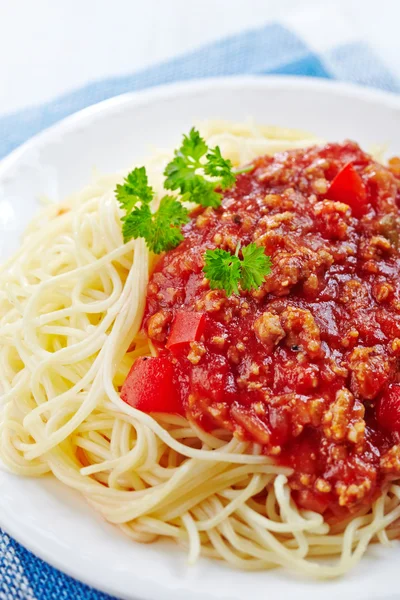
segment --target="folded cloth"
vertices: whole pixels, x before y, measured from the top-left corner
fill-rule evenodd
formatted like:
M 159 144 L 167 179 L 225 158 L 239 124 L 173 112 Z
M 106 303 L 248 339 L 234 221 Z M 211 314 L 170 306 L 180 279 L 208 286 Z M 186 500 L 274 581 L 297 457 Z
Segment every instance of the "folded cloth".
M 393 91 L 400 91 L 398 83 L 382 62 L 369 47 L 367 43 L 354 40 L 340 30 L 335 37 L 344 40 L 340 45 L 328 45 L 325 40 L 315 39 L 316 27 L 302 31 L 303 37 L 279 23 L 272 23 L 261 28 L 230 37 L 170 61 L 133 74 L 94 82 L 45 104 L 0 117 L 0 159 L 33 135 L 63 118 L 85 107 L 120 94 L 181 80 L 210 77 L 249 74 L 279 74 L 311 76 L 352 82 Z M 332 19 L 330 32 L 332 37 Z
M 342 30 L 334 32 L 331 19 L 329 33 L 331 42 L 311 23 L 297 23 L 290 26 L 275 23 L 227 38 L 165 63 L 130 75 L 94 82 L 43 105 L 31 108 L 0 118 L 0 159 L 31 136 L 61 119 L 87 106 L 122 93 L 140 90 L 151 86 L 196 78 L 246 74 L 291 74 L 349 81 L 393 91 L 399 91 L 398 83 L 367 43 L 358 41 Z M 0 530 L 0 600 L 83 600 L 98 600 L 110 597 L 72 579 L 37 558 Z

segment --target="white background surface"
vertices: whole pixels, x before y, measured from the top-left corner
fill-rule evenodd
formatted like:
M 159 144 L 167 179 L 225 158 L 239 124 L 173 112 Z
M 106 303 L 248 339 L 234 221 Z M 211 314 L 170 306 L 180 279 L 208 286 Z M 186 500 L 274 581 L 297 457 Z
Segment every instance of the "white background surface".
M 335 44 L 339 38 L 344 41 L 358 33 L 360 38 L 370 42 L 381 55 L 393 72 L 400 76 L 400 0 L 203 0 L 199 2 L 195 0 L 0 0 L 0 114 L 9 113 L 29 105 L 41 103 L 96 79 L 125 74 L 185 52 L 227 35 L 277 19 L 285 22 L 300 32 L 307 30 L 318 48 Z M 330 31 L 328 24 L 334 20 L 336 26 Z

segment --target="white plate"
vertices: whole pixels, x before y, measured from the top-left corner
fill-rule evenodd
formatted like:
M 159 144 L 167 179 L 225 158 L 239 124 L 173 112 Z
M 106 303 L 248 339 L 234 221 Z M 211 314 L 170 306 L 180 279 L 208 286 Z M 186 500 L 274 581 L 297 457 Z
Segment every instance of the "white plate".
M 366 148 L 377 143 L 388 144 L 389 153 L 400 153 L 400 99 L 393 95 L 320 80 L 280 77 L 243 77 L 208 80 L 163 87 L 110 100 L 80 112 L 33 139 L 12 154 L 0 164 L 0 258 L 17 248 L 19 235 L 36 210 L 36 198 L 44 193 L 58 199 L 88 183 L 94 167 L 105 173 L 127 167 L 148 153 L 149 145 L 172 146 L 195 121 L 206 118 L 222 118 L 240 121 L 250 116 L 262 123 L 307 129 L 329 140 L 356 139 Z M 340 581 L 312 582 L 294 577 L 283 571 L 253 573 L 235 572 L 220 563 L 203 559 L 194 567 L 187 567 L 185 553 L 170 544 L 136 545 L 94 513 L 79 496 L 52 479 L 32 480 L 17 477 L 0 468 L 0 525 L 20 542 L 42 558 L 63 571 L 97 588 L 127 599 L 153 600 L 252 599 L 285 598 L 334 600 L 338 597 L 354 600 L 397 598 L 400 548 L 372 547 L 357 569 Z

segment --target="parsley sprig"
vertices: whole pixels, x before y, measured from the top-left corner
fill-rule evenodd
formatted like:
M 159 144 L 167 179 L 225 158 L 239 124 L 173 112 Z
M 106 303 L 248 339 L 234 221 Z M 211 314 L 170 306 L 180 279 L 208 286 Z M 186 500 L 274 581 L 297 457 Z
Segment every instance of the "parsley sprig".
M 231 161 L 223 157 L 219 147 L 209 148 L 197 130 L 192 128 L 189 135 L 184 135 L 180 148 L 175 151 L 173 160 L 166 167 L 164 173 L 166 179 L 164 185 L 166 189 L 180 192 L 179 196 L 166 195 L 160 200 L 157 210 L 153 211 L 152 206 L 155 194 L 149 183 L 145 167 L 136 168 L 128 174 L 123 183 L 116 186 L 116 197 L 125 214 L 122 218 L 122 232 L 125 243 L 133 238 L 144 238 L 149 249 L 156 254 L 173 249 L 183 240 L 182 226 L 189 221 L 189 210 L 183 203 L 190 202 L 206 207 L 218 208 L 221 204 L 222 194 L 216 189 L 225 190 L 235 184 L 236 174 L 252 170 L 252 166 L 239 170 L 234 170 Z M 239 244 L 234 255 L 220 248 L 205 251 L 205 261 L 204 272 L 210 283 L 211 288 L 225 290 L 228 296 L 234 293 L 239 293 L 239 285 L 244 291 L 258 288 L 271 270 L 270 257 L 266 256 L 263 249 L 253 243 L 241 248 Z
M 205 206 L 218 207 L 221 203 L 222 194 L 214 189 L 219 186 L 223 191 L 234 185 L 235 179 L 231 161 L 223 158 L 219 146 L 209 149 L 206 143 L 197 130 L 193 127 L 188 136 L 184 135 L 181 147 L 174 152 L 175 157 L 167 166 L 164 172 L 165 178 L 165 189 L 179 190 L 182 195 L 182 201 L 189 201 Z M 213 180 L 208 179 L 203 175 L 212 176 Z
M 149 204 L 152 200 L 154 195 L 154 191 L 148 184 L 148 180 L 145 167 L 136 168 L 128 174 L 124 181 L 124 185 L 117 184 L 116 189 L 116 195 L 121 207 L 125 209 L 127 213 L 132 210 L 138 201 L 140 201 L 145 204 Z
M 216 191 L 216 188 L 226 189 L 234 185 L 236 177 L 233 171 L 231 161 L 223 158 L 219 147 L 209 148 L 196 129 L 192 128 L 189 135 L 184 135 L 181 147 L 175 151 L 174 159 L 166 166 L 164 173 L 166 177 L 164 188 L 171 190 L 180 190 L 180 198 L 168 195 L 163 197 L 156 212 L 151 212 L 151 206 L 154 196 L 154 190 L 149 186 L 145 167 L 135 168 L 126 178 L 123 184 L 118 184 L 115 191 L 117 199 L 125 213 L 122 230 L 125 243 L 133 238 L 144 238 L 149 249 L 157 254 L 175 248 L 183 239 L 180 227 L 189 221 L 188 210 L 182 203 L 191 202 L 204 206 L 218 207 L 221 203 L 222 194 Z
M 271 270 L 271 260 L 269 256 L 265 255 L 263 248 L 253 243 L 241 248 L 239 244 L 234 255 L 220 248 L 205 251 L 205 265 L 203 269 L 212 289 L 224 289 L 228 297 L 233 293 L 239 293 L 239 285 L 244 290 L 250 290 L 259 288 L 266 276 L 270 274 Z M 242 254 L 242 259 L 238 258 L 240 250 Z
M 189 221 L 188 210 L 175 197 L 166 195 L 161 200 L 157 211 L 153 213 L 151 209 L 151 203 L 154 197 L 154 191 L 148 184 L 148 180 L 145 168 L 141 167 L 133 170 L 124 181 L 124 185 L 117 185 L 116 192 L 117 199 L 126 213 L 122 220 L 123 224 L 122 231 L 125 242 L 133 238 L 144 238 L 149 249 L 157 254 L 173 249 L 184 239 L 180 227 Z

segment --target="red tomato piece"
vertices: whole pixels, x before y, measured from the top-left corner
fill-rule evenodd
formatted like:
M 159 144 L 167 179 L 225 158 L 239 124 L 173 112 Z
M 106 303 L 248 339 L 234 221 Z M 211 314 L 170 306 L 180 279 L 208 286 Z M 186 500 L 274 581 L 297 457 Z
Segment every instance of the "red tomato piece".
M 133 365 L 122 387 L 121 393 L 121 397 L 125 402 L 133 407 L 146 413 L 157 412 L 175 413 L 184 414 L 184 412 L 178 388 L 175 382 L 175 378 L 174 367 L 167 357 L 139 357 Z
M 377 407 L 377 419 L 380 426 L 390 432 L 400 432 L 400 383 L 394 383 L 389 385 L 386 391 L 381 398 Z
M 191 342 L 199 340 L 204 330 L 205 322 L 205 314 L 203 313 L 192 312 L 183 310 L 178 310 L 174 319 L 166 346 L 166 348 L 170 349 L 172 352 Z
M 365 214 L 367 206 L 367 192 L 361 177 L 352 164 L 348 163 L 338 173 L 331 183 L 326 195 L 327 198 L 336 201 L 342 202 L 349 205 L 352 210 L 353 216 L 359 218 Z

